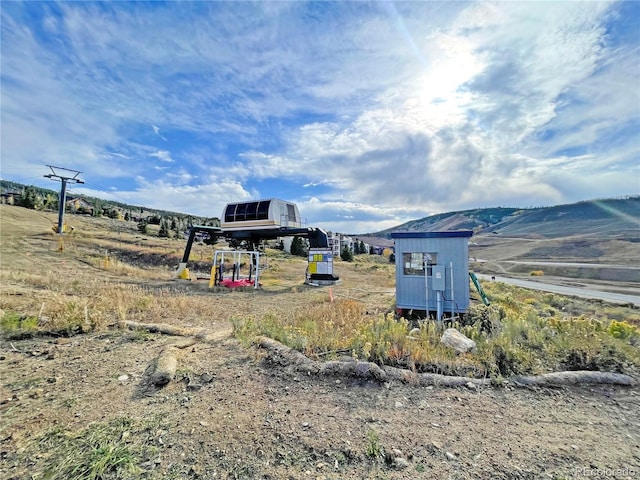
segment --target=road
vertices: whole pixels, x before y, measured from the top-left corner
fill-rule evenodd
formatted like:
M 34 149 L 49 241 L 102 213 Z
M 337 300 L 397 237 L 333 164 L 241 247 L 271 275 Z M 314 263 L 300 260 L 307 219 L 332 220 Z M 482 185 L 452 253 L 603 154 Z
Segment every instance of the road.
M 608 302 L 626 304 L 632 304 L 636 306 L 640 306 L 640 295 L 633 295 L 621 294 L 585 288 L 543 283 L 536 281 L 518 279 L 499 276 L 494 276 L 495 280 L 524 288 L 545 291 L 565 295 L 576 296 L 586 298 L 603 300 Z M 492 276 L 484 274 L 476 274 L 478 278 L 484 281 L 492 281 Z
M 640 270 L 640 266 L 627 265 L 605 264 L 586 263 L 570 262 L 556 262 L 534 261 L 506 261 L 509 263 L 524 265 L 541 266 L 573 267 L 584 268 L 595 268 L 600 269 L 604 268 L 619 269 L 623 269 Z

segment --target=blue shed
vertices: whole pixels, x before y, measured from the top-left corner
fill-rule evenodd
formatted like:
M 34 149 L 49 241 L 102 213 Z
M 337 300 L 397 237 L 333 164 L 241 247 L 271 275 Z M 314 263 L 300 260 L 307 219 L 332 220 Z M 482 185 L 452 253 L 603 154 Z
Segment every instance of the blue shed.
M 466 313 L 470 300 L 468 243 L 473 231 L 463 230 L 457 231 L 423 232 L 392 232 L 391 236 L 395 241 L 396 287 L 396 306 L 399 314 L 403 315 L 410 310 L 428 317 L 434 316 L 439 320 L 444 315 L 454 316 Z

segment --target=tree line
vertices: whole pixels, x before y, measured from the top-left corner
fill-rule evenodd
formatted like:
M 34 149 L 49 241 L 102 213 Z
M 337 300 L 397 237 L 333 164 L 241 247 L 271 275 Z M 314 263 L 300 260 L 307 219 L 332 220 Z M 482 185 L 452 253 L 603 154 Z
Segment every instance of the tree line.
M 83 195 L 67 196 L 66 213 L 73 214 L 87 215 L 95 217 L 106 217 L 127 222 L 136 222 L 138 230 L 144 234 L 150 234 L 156 230 L 148 227 L 151 225 L 158 225 L 157 236 L 166 238 L 180 236 L 194 225 L 220 226 L 218 217 L 208 218 L 129 205 L 121 202 L 111 201 Z M 34 186 L 29 186 L 1 179 L 0 188 L 6 203 L 31 209 L 43 211 L 59 211 L 59 193 L 52 190 Z

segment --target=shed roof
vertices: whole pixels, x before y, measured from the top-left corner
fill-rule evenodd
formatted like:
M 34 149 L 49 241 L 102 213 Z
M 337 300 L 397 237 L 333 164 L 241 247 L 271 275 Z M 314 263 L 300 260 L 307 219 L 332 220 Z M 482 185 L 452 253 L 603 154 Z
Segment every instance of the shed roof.
M 396 238 L 444 238 L 471 237 L 474 233 L 470 230 L 461 230 L 457 231 L 401 231 L 391 232 L 390 236 L 395 239 Z

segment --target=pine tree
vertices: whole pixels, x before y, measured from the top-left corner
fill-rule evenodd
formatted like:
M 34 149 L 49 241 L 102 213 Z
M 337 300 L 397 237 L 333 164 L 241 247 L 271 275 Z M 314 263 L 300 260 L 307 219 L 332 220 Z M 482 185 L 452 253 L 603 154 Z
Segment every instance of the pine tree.
M 163 219 L 162 219 L 160 223 L 160 227 L 159 231 L 158 236 L 162 238 L 168 238 L 169 236 L 169 230 L 167 226 L 167 221 Z
M 19 207 L 20 206 L 31 209 L 36 209 L 38 205 L 39 201 L 35 187 L 29 186 L 23 190 L 19 203 Z
M 343 261 L 352 262 L 354 258 L 353 259 L 353 254 L 351 250 L 346 246 L 345 246 L 341 254 L 341 258 Z
M 103 212 L 103 203 L 99 199 L 95 199 L 94 205 L 93 216 L 102 216 Z
M 301 256 L 306 256 L 306 253 L 303 244 L 302 239 L 299 237 L 294 237 L 294 238 L 291 245 L 291 253 L 292 255 Z

